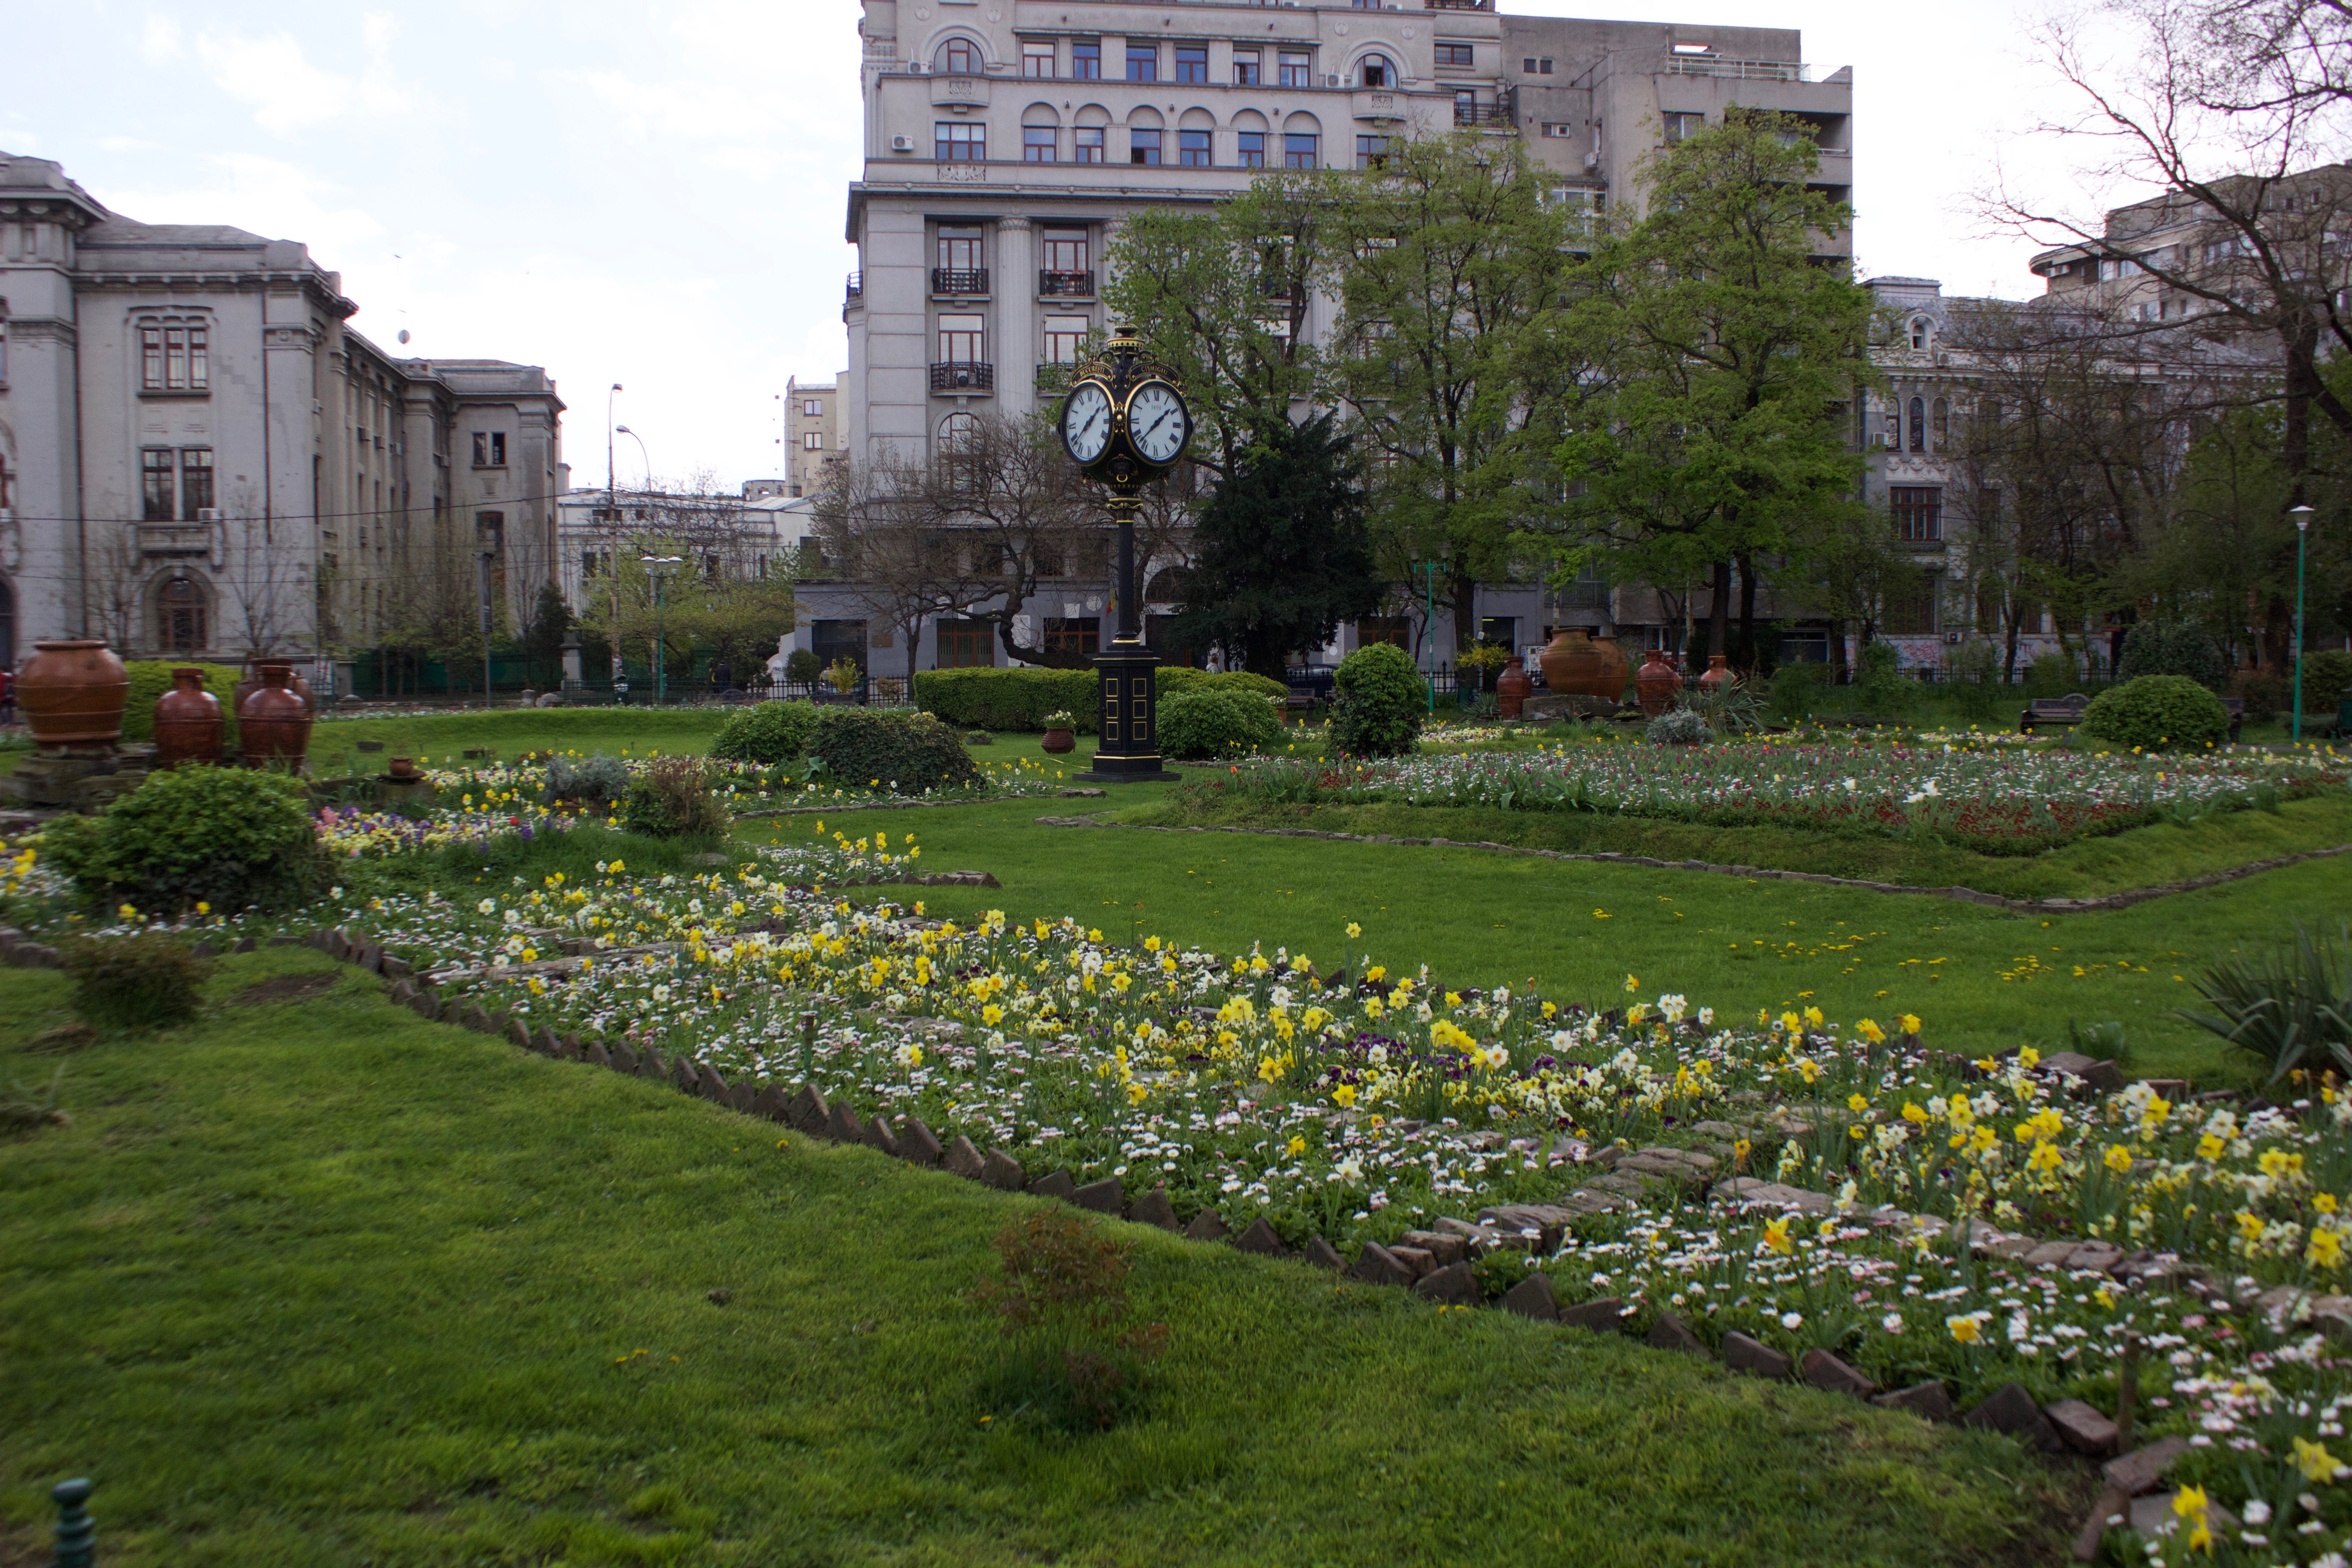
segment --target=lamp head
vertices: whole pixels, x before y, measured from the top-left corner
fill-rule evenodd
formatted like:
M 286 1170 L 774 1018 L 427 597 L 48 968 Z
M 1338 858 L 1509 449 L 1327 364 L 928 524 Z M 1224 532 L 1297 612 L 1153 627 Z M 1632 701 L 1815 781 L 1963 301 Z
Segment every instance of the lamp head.
M 2299 531 L 2307 531 L 2311 517 L 2315 515 L 2315 509 L 2306 505 L 2298 505 L 2289 510 L 2288 515 L 2294 518 Z

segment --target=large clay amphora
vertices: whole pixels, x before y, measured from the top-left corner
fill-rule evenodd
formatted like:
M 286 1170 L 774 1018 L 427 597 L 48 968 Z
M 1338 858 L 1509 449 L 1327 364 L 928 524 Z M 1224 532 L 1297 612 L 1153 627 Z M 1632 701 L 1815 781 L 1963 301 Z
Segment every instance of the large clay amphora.
M 202 669 L 182 667 L 173 670 L 173 686 L 158 699 L 154 708 L 153 727 L 158 767 L 172 767 L 186 762 L 212 763 L 218 760 L 225 731 L 225 717 L 218 699 L 204 688 Z
M 35 656 L 16 671 L 16 697 L 37 743 L 43 747 L 109 744 L 120 739 L 129 685 L 125 666 L 101 639 L 37 641 Z
M 292 667 L 284 662 L 268 662 L 260 667 L 261 683 L 247 693 L 238 706 L 241 749 L 247 765 L 257 765 L 281 759 L 298 772 L 307 751 L 313 721 L 309 702 L 291 687 Z

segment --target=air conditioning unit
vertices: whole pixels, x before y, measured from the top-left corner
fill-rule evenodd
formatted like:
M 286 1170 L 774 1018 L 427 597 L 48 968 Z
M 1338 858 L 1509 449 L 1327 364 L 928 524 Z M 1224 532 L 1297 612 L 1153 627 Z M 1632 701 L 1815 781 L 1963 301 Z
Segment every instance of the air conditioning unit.
M 222 510 L 215 508 L 199 509 L 198 521 L 208 524 L 221 521 L 223 517 Z
M 1326 80 L 1328 88 L 1338 88 L 1340 84 L 1340 78 L 1335 74 L 1327 74 Z
M 892 137 L 891 148 L 894 153 L 909 153 L 915 149 L 912 138 L 907 135 L 902 134 Z
M 1597 172 L 1601 163 L 1601 153 L 1596 150 L 1586 153 L 1583 160 L 1583 166 L 1589 172 Z
M 1965 640 L 1965 633 L 1958 631 L 1948 632 L 1946 638 L 1947 643 L 1951 646 L 1960 646 Z

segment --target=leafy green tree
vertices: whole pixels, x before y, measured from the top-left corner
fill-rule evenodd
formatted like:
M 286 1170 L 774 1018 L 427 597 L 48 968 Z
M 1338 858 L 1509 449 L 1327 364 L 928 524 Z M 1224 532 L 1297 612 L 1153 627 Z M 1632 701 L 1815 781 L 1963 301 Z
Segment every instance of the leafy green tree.
M 1328 411 L 1297 426 L 1278 415 L 1228 472 L 1198 518 L 1184 608 L 1174 629 L 1180 645 L 1202 647 L 1214 642 L 1240 657 L 1244 668 L 1281 681 L 1290 653 L 1326 643 L 1341 622 L 1377 612 L 1387 585 L 1375 566 L 1366 523 L 1360 458 Z
M 1544 182 L 1517 142 L 1464 132 L 1394 143 L 1375 168 L 1359 175 L 1336 210 L 1345 249 L 1338 260 L 1342 304 L 1322 383 L 1328 395 L 1349 409 L 1379 463 L 1372 475 L 1370 514 L 1384 568 L 1401 581 L 1415 561 L 1442 562 L 1458 647 L 1476 638 L 1476 584 L 1514 576 L 1513 537 L 1540 527 L 1558 485 L 1550 463 L 1561 404 L 1586 384 L 1579 355 L 1562 353 L 1562 305 L 1580 270 L 1578 229 L 1569 212 L 1543 200 Z
M 1842 262 L 1819 256 L 1815 237 L 1848 229 L 1851 211 L 1811 184 L 1819 162 L 1808 125 L 1792 116 L 1735 110 L 1724 121 L 1668 147 L 1647 163 L 1641 175 L 1642 215 L 1596 250 L 1591 289 L 1577 306 L 1577 331 L 1600 366 L 1601 392 L 1577 414 L 1558 457 L 1573 490 L 1566 508 L 1580 541 L 1606 547 L 1617 573 L 1666 586 L 1711 580 L 1710 648 L 1728 650 L 1733 568 L 1740 569 L 1740 662 L 1753 666 L 1755 588 L 1774 562 L 1799 577 L 1807 571 L 1806 547 L 1858 502 L 1862 459 L 1846 440 L 1843 412 L 1870 376 L 1866 354 L 1873 300 Z
M 560 679 L 562 642 L 573 621 L 558 586 L 551 581 L 542 581 L 536 596 L 530 623 L 519 641 L 532 668 L 534 679 L 545 685 L 553 685 Z

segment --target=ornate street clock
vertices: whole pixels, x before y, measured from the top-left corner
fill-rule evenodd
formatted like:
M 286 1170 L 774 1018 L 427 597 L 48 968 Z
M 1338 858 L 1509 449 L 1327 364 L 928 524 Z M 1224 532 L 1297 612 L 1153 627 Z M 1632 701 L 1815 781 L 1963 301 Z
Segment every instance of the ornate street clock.
M 1108 508 L 1117 526 L 1117 637 L 1096 658 L 1100 693 L 1098 743 L 1093 772 L 1079 776 L 1097 783 L 1171 779 L 1157 751 L 1155 702 L 1157 656 L 1144 645 L 1139 627 L 1133 536 L 1143 486 L 1164 476 L 1181 460 L 1192 436 L 1191 416 L 1177 384 L 1168 373 L 1147 357 L 1143 342 L 1121 328 L 1106 342 L 1101 357 L 1081 365 L 1081 375 L 1065 400 L 1057 426 L 1066 451 L 1085 475 L 1112 491 Z

